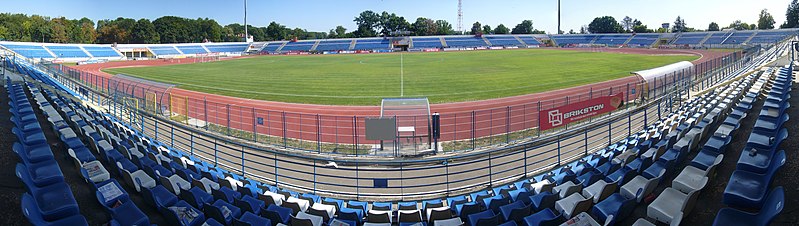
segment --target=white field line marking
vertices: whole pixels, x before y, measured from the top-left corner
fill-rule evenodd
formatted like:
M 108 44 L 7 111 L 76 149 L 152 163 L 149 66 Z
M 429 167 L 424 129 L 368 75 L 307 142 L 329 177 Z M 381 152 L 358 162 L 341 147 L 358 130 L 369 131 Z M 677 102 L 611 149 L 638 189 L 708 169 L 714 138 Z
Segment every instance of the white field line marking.
M 404 95 L 404 59 L 402 51 L 400 54 L 401 58 L 401 95 L 399 96 L 403 97 Z

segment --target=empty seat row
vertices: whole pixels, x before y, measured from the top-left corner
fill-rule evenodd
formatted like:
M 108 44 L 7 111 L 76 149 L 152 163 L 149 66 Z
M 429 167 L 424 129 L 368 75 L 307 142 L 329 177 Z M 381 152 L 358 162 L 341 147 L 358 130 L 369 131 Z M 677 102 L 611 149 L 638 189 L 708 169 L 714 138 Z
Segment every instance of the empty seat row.
M 7 78 L 6 87 L 8 92 L 10 109 L 12 116 L 11 120 L 16 126 L 12 129 L 17 139 L 13 146 L 13 150 L 19 161 L 16 166 L 16 176 L 24 183 L 26 192 L 23 194 L 21 203 L 23 214 L 32 224 L 37 225 L 55 224 L 60 225 L 87 225 L 86 219 L 80 214 L 78 205 L 69 186 L 64 180 L 64 176 L 57 163 L 30 101 L 25 92 L 25 85 L 18 83 L 13 83 Z

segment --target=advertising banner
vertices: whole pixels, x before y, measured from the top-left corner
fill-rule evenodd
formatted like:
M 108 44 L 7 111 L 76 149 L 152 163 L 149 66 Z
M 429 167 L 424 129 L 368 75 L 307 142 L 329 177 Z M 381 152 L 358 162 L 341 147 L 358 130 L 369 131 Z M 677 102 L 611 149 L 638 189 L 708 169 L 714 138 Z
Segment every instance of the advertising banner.
M 566 125 L 570 123 L 613 111 L 621 107 L 624 101 L 622 92 L 611 96 L 605 96 L 574 103 L 554 108 L 539 111 L 540 130 L 544 131 Z

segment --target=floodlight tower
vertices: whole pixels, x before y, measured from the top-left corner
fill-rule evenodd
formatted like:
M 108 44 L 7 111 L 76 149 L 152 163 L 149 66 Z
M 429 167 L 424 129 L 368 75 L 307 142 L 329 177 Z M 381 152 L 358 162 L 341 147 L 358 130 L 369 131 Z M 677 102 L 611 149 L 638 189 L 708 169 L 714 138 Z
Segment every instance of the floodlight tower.
M 458 31 L 463 32 L 463 19 L 462 4 L 462 0 L 458 0 L 458 18 L 457 27 Z
M 247 0 L 244 0 L 244 22 L 245 36 L 244 38 L 245 42 L 247 41 L 249 37 L 248 33 L 247 22 Z
M 561 34 L 561 0 L 558 0 L 558 21 L 557 34 Z

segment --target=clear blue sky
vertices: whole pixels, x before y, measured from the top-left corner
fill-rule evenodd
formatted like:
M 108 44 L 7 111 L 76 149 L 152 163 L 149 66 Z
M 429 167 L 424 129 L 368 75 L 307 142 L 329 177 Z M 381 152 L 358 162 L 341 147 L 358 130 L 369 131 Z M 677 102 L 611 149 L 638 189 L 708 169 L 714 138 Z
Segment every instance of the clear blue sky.
M 665 22 L 673 22 L 678 15 L 684 18 L 689 27 L 707 29 L 709 22 L 717 22 L 723 27 L 738 19 L 748 23 L 756 23 L 759 10 L 766 8 L 773 15 L 778 25 L 784 23 L 785 11 L 791 0 L 603 0 L 562 0 L 562 28 L 565 32 L 571 29 L 579 30 L 580 26 L 588 24 L 595 17 L 608 15 L 620 20 L 625 16 L 639 19 L 651 28 L 656 28 Z M 355 28 L 353 17 L 365 10 L 394 12 L 412 22 L 418 17 L 447 20 L 457 29 L 457 0 L 253 0 L 249 0 L 248 23 L 257 26 L 265 26 L 272 20 L 292 28 L 299 27 L 312 31 L 326 31 L 338 25 L 343 25 L 351 31 Z M 217 20 L 220 24 L 243 23 L 243 0 L 141 0 L 127 1 L 111 0 L 107 1 L 93 0 L 0 0 L 0 12 L 35 14 L 46 16 L 76 18 L 87 17 L 93 20 L 110 19 L 121 17 L 154 19 L 163 16 L 169 15 L 193 18 L 205 17 Z M 463 0 L 464 29 L 468 30 L 475 21 L 495 27 L 501 23 L 511 28 L 525 19 L 532 19 L 536 29 L 554 33 L 557 28 L 557 0 Z

